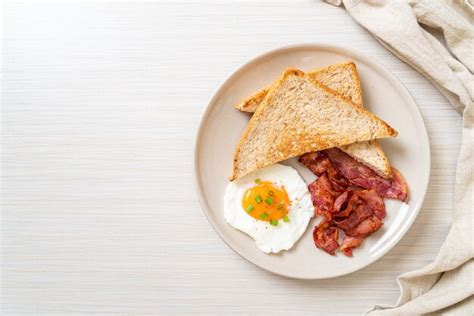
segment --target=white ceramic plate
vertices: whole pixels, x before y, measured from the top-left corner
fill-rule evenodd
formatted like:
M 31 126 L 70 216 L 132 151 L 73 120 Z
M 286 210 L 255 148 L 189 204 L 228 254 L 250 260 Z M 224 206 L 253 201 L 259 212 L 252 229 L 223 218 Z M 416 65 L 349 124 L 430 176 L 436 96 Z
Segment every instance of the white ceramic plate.
M 319 279 L 339 276 L 353 272 L 369 265 L 384 255 L 403 237 L 414 221 L 420 209 L 428 186 L 430 170 L 430 156 L 429 141 L 422 117 L 413 99 L 407 90 L 397 78 L 379 63 L 363 54 L 345 48 L 323 45 L 298 45 L 275 50 L 253 59 L 239 69 L 224 82 L 212 98 L 202 119 L 196 142 L 195 153 L 195 177 L 198 196 L 205 214 L 216 231 L 229 246 L 244 258 L 262 268 L 277 274 L 293 278 L 310 279 Z M 229 176 L 232 170 L 232 157 L 234 149 L 248 121 L 250 116 L 233 108 L 234 104 L 250 94 L 274 81 L 284 69 L 291 66 L 299 68 L 305 71 L 335 63 L 343 62 L 351 60 L 356 63 L 362 85 L 364 102 L 365 107 L 387 122 L 399 132 L 398 137 L 380 141 L 393 166 L 399 169 L 405 177 L 409 187 L 409 198 L 406 204 L 396 200 L 386 199 L 387 216 L 381 229 L 366 239 L 361 247 L 355 250 L 352 258 L 346 257 L 340 253 L 335 256 L 331 256 L 316 248 L 313 243 L 312 234 L 315 219 L 313 219 L 304 235 L 290 251 L 284 251 L 278 254 L 266 254 L 257 249 L 253 240 L 243 233 L 234 229 L 226 223 L 223 214 L 223 199 Z M 295 167 L 308 184 L 316 177 L 293 159 L 285 162 Z

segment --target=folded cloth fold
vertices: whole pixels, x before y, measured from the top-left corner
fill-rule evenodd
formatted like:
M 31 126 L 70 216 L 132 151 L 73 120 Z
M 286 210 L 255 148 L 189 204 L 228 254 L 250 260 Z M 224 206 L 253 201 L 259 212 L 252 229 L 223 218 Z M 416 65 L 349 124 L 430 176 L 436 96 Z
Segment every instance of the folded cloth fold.
M 397 57 L 411 66 L 432 82 L 458 112 L 463 115 L 462 140 L 456 173 L 455 197 L 453 207 L 451 228 L 434 262 L 418 270 L 403 274 L 398 277 L 401 294 L 396 306 L 375 306 L 367 315 L 413 315 L 431 313 L 473 313 L 472 298 L 474 294 L 474 267 L 473 206 L 474 184 L 472 168 L 474 159 L 474 79 L 474 28 L 472 22 L 474 18 L 474 8 L 468 0 L 325 0 L 334 5 L 344 5 L 349 14 L 364 27 L 385 47 Z

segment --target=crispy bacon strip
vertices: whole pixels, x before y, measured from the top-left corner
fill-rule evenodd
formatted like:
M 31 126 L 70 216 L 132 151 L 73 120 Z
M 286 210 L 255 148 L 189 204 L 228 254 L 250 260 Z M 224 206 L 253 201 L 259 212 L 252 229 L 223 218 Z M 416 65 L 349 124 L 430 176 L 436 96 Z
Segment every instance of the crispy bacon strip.
M 405 201 L 408 196 L 408 187 L 405 180 L 403 176 L 396 168 L 392 167 L 392 173 L 393 175 L 391 181 L 391 186 L 388 188 L 386 193 L 388 198 L 389 197 L 394 196 L 398 196 L 400 200 Z
M 347 202 L 348 203 L 343 205 L 343 206 L 336 215 L 339 218 L 346 218 L 360 205 L 361 201 L 358 195 L 353 192 L 355 191 L 348 191 L 346 192 L 350 192 L 350 197 Z
M 376 174 L 373 170 L 351 158 L 349 155 L 336 148 L 332 148 L 324 151 L 322 153 L 327 156 L 334 168 L 354 185 L 367 189 L 375 189 L 379 195 L 383 197 L 398 199 L 403 201 L 407 198 L 408 192 L 407 186 L 401 174 L 395 168 L 393 171 L 393 176 L 391 180 L 386 179 Z
M 325 220 L 313 230 L 313 238 L 317 247 L 333 255 L 339 247 L 339 229 L 343 231 L 345 236 L 339 250 L 347 256 L 352 256 L 352 251 L 362 243 L 364 238 L 380 229 L 383 223 L 386 213 L 383 197 L 388 197 L 403 200 L 407 198 L 407 186 L 401 174 L 393 167 L 393 177 L 390 181 L 377 175 L 374 171 L 351 158 L 339 149 L 334 148 L 323 151 L 304 154 L 298 160 L 317 175 L 318 179 L 309 185 L 309 189 L 315 209 L 315 215 L 325 216 Z
M 308 186 L 311 196 L 313 204 L 315 208 L 315 215 L 325 215 L 328 219 L 332 218 L 330 213 L 335 212 L 334 207 L 335 200 L 341 193 L 334 188 L 334 183 L 330 181 L 326 173 L 325 173 L 316 180 Z
M 338 192 L 344 192 L 350 184 L 348 180 L 336 169 L 335 169 L 330 161 L 324 153 L 320 152 L 313 152 L 301 155 L 298 161 L 310 169 L 313 173 L 319 177 L 325 174 L 332 184 L 332 189 Z
M 366 205 L 361 204 L 363 205 L 358 205 L 356 209 L 353 211 L 351 213 L 347 218 L 343 219 L 335 218 L 334 221 L 335 225 L 344 231 L 344 232 L 349 231 L 358 225 L 364 220 L 369 217 L 373 216 L 373 214 L 371 208 Z
M 340 248 L 340 250 L 343 254 L 347 256 L 352 257 L 352 250 L 356 248 L 362 244 L 363 240 L 364 239 L 360 238 L 345 236 L 342 242 L 342 244 Z
M 381 196 L 374 190 L 361 190 L 356 193 L 359 198 L 366 204 L 370 207 L 372 211 L 378 219 L 382 220 L 386 217 L 385 205 Z
M 337 228 L 329 221 L 325 220 L 320 225 L 315 227 L 313 231 L 313 237 L 315 245 L 329 254 L 335 255 L 335 251 L 339 248 L 339 244 L 338 240 L 339 236 L 339 232 Z
M 320 152 L 310 152 L 299 157 L 299 162 L 301 163 L 310 169 L 315 175 L 320 176 L 328 170 L 328 168 L 332 168 L 332 166 L 327 158 L 328 157 Z
M 334 202 L 334 210 L 335 212 L 339 212 L 347 209 L 349 205 L 349 200 L 350 202 L 352 195 L 353 197 L 353 192 L 349 190 L 338 196 Z
M 364 238 L 379 230 L 383 223 L 376 216 L 372 216 L 365 219 L 356 226 L 344 231 L 347 237 L 348 236 L 353 237 Z

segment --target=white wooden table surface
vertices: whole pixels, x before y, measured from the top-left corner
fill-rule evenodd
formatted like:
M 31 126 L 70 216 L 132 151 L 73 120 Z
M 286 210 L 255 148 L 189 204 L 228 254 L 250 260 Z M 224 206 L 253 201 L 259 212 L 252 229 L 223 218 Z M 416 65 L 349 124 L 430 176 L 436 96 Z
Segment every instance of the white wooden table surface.
M 388 52 L 342 10 L 316 0 L 255 2 L 206 0 L 200 2 L 171 0 L 157 3 L 3 4 L 2 95 L 2 315 L 43 314 L 190 314 L 253 313 L 360 314 L 376 303 L 395 303 L 399 293 L 395 277 L 400 273 L 422 267 L 434 258 L 450 226 L 455 164 L 460 142 L 460 117 L 429 82 Z M 348 276 L 322 281 L 304 281 L 287 279 L 270 274 L 246 262 L 223 243 L 207 222 L 198 204 L 193 185 L 193 147 L 197 127 L 208 100 L 222 81 L 247 60 L 270 49 L 303 42 L 345 45 L 366 53 L 384 64 L 407 86 L 421 109 L 430 135 L 432 159 L 431 181 L 422 211 L 410 231 L 393 250 L 375 264 Z

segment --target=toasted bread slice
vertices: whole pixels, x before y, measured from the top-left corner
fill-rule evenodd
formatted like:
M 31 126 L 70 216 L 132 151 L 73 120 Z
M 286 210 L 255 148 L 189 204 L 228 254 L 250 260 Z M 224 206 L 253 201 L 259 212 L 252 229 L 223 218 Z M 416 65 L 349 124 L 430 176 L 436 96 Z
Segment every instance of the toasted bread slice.
M 241 111 L 251 113 L 255 112 L 258 107 L 263 100 L 270 89 L 271 86 L 267 87 L 265 87 L 249 96 L 242 101 L 233 107 Z
M 314 70 L 306 73 L 308 76 L 312 77 L 328 87 L 354 102 L 354 103 L 362 105 L 362 92 L 355 64 L 351 61 L 346 63 L 336 64 Z M 259 104 L 263 101 L 271 86 L 268 86 L 254 93 L 236 105 L 234 107 L 241 111 L 253 113 L 257 108 Z
M 339 147 L 353 143 L 387 137 L 396 136 L 397 132 L 387 124 L 373 114 L 355 104 L 302 72 L 296 69 L 287 69 L 273 85 L 268 92 L 247 126 L 234 153 L 233 175 L 229 179 L 234 180 L 256 170 L 292 157 L 298 156 L 308 152 L 322 150 L 334 147 Z
M 360 82 L 355 64 L 352 62 L 332 65 L 308 72 L 307 75 L 318 81 L 352 101 L 359 106 L 363 108 L 362 93 Z M 371 168 L 382 177 L 391 178 L 392 173 L 389 161 L 377 140 L 369 142 L 363 142 L 342 147 L 341 149 L 355 159 Z M 258 106 L 263 100 L 268 92 L 269 88 L 263 88 L 245 99 L 240 103 L 235 106 L 239 110 L 247 112 L 254 112 Z

